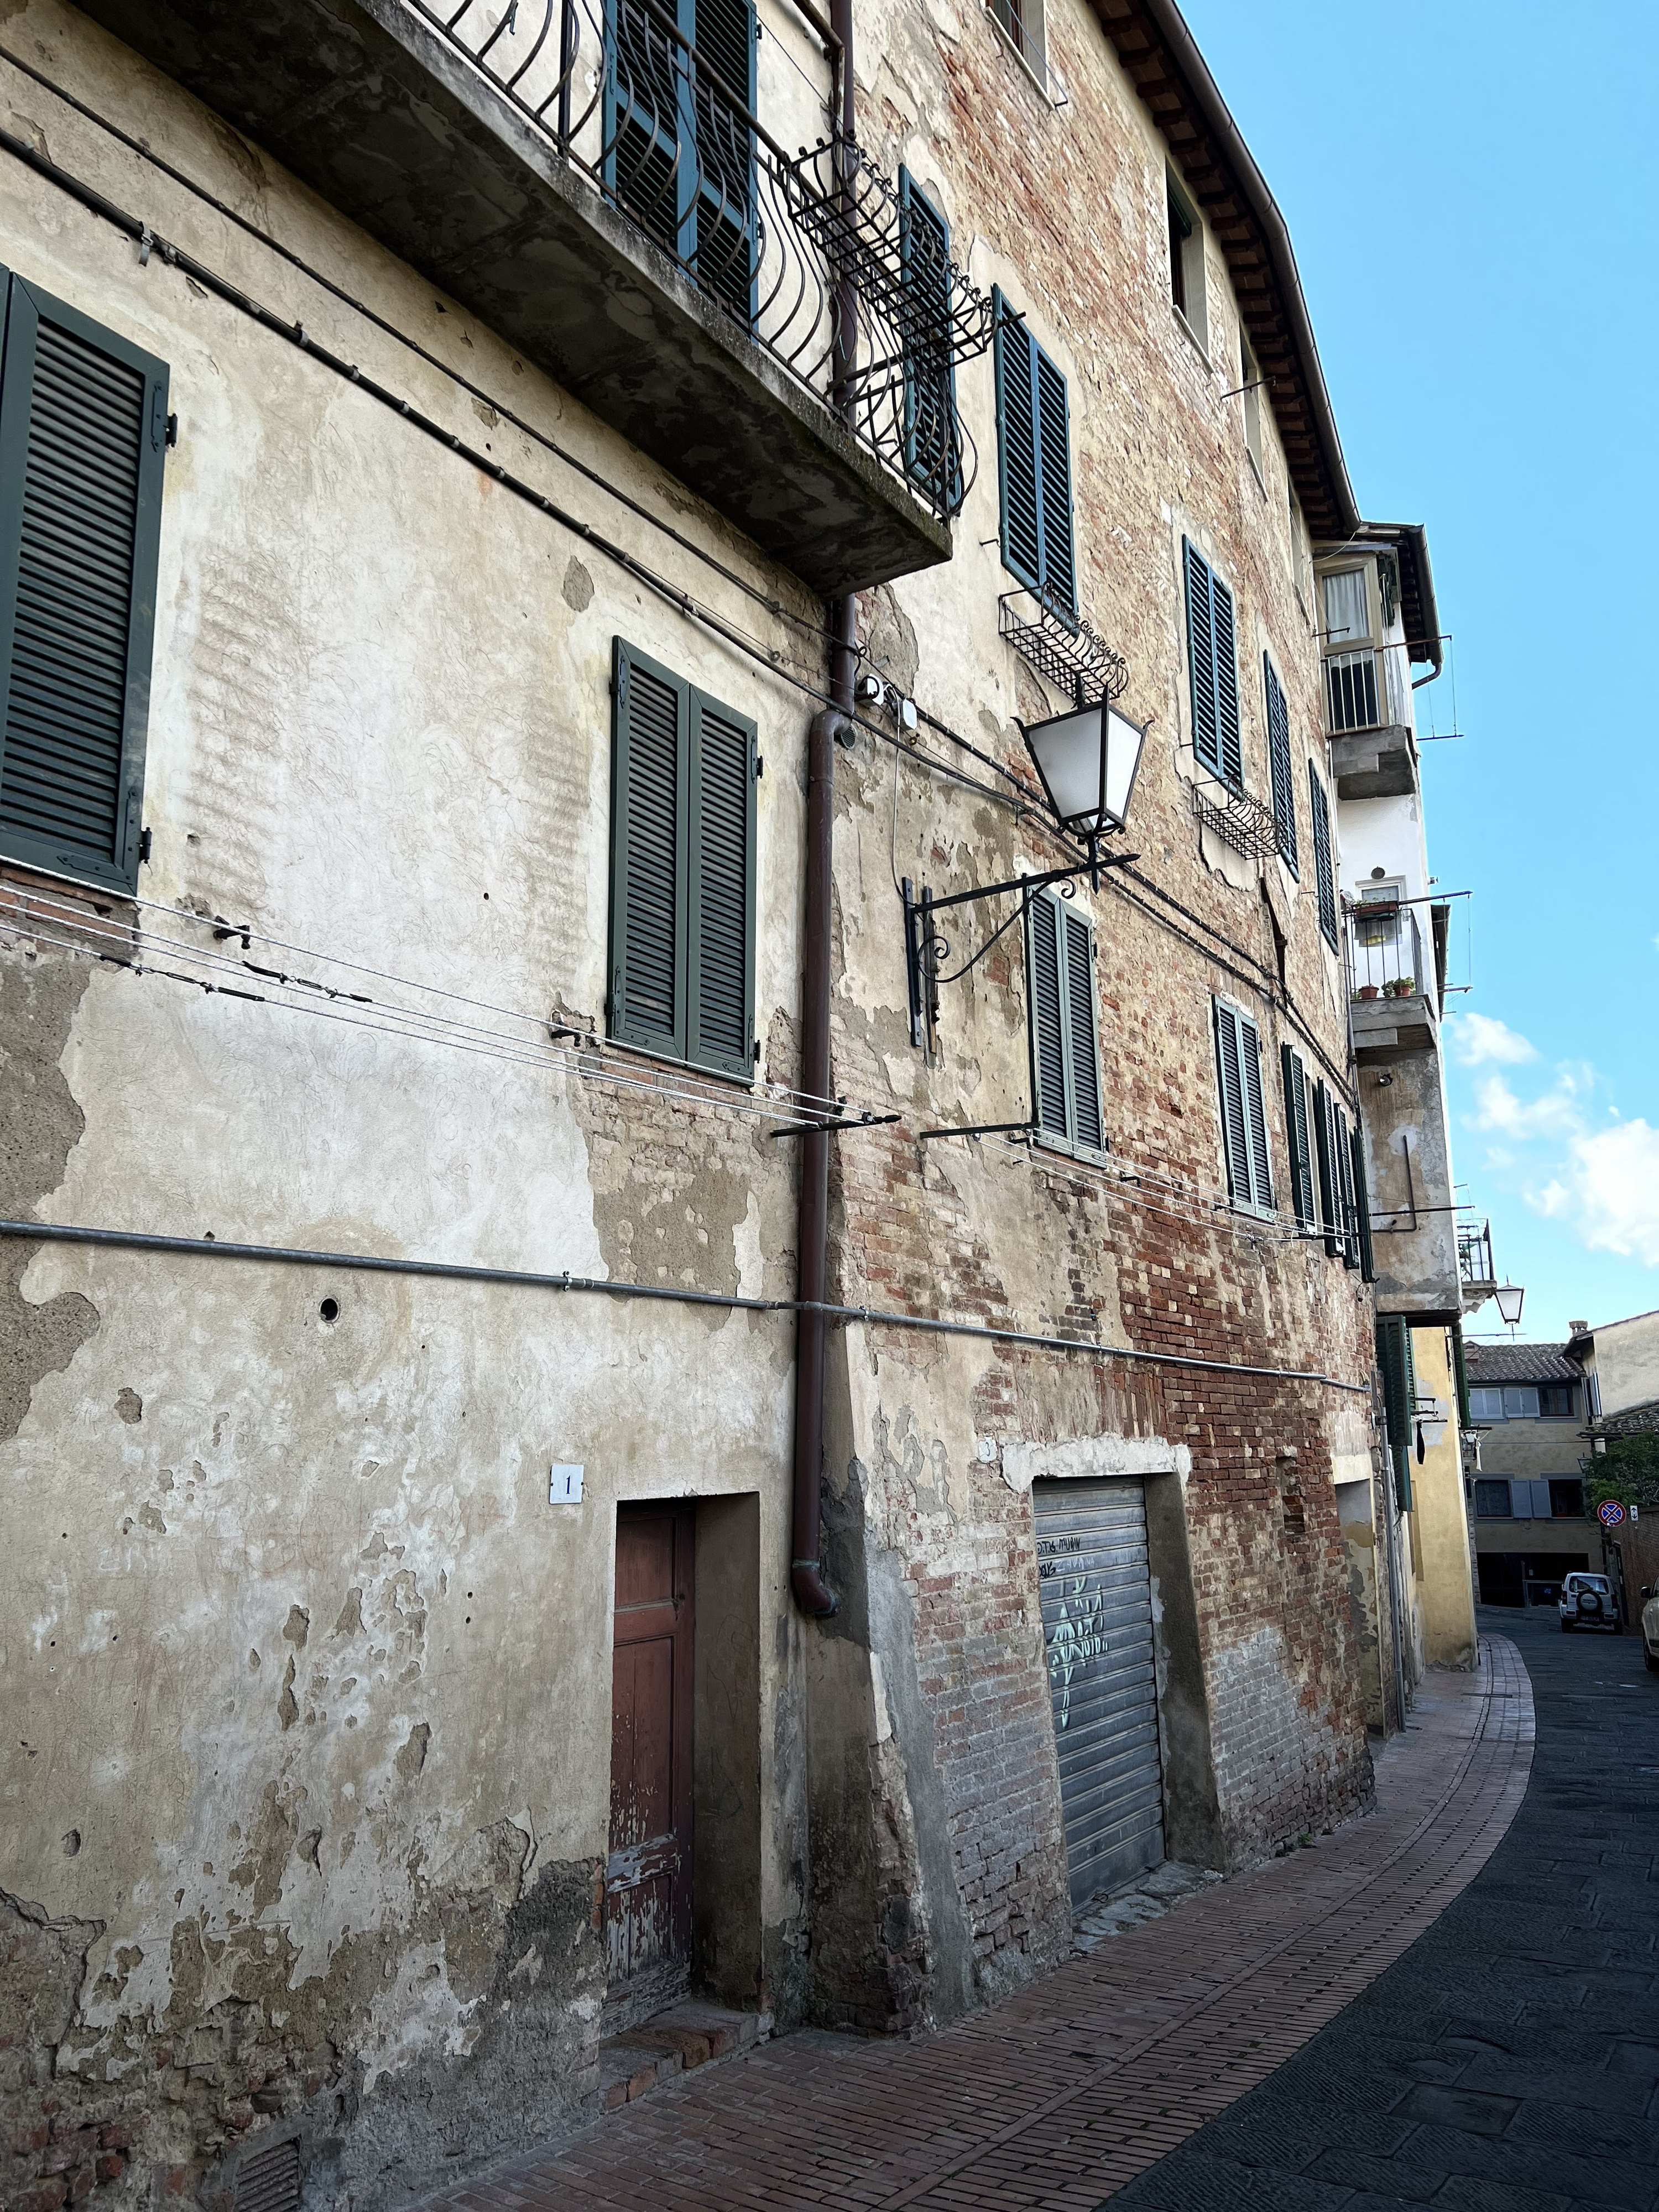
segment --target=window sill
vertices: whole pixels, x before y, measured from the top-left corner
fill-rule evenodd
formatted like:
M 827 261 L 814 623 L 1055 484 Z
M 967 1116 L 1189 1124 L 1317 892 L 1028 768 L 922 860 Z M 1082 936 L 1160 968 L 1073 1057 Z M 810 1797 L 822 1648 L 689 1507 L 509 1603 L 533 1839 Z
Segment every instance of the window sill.
M 1034 1132 L 1030 1142 L 1032 1154 L 1042 1153 L 1049 1155 L 1059 1160 L 1066 1160 L 1089 1166 L 1099 1166 L 1107 1164 L 1110 1146 L 1097 1149 L 1073 1143 L 1048 1133 Z
M 593 1053 L 595 1056 L 624 1060 L 647 1070 L 664 1070 L 752 1095 L 760 1085 L 758 1073 L 745 1078 L 728 1070 L 696 1063 L 603 1032 L 586 1033 L 586 1040 L 574 1048 L 579 1054 Z
M 1171 312 L 1174 320 L 1200 357 L 1207 371 L 1213 374 L 1213 368 L 1205 343 L 1181 307 L 1172 301 Z

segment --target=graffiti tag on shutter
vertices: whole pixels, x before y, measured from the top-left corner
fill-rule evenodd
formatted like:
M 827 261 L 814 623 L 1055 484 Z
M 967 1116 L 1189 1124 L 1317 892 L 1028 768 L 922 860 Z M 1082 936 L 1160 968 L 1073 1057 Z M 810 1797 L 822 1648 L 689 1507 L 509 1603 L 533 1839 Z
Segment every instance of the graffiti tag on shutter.
M 1060 1599 L 1058 1614 L 1047 1638 L 1047 1656 L 1053 1691 L 1056 1726 L 1062 1730 L 1068 1725 L 1073 1677 L 1094 1660 L 1107 1654 L 1110 1642 L 1100 1626 L 1104 1613 L 1104 1595 L 1098 1588 L 1090 1591 L 1087 1575 L 1074 1576 L 1069 1594 Z

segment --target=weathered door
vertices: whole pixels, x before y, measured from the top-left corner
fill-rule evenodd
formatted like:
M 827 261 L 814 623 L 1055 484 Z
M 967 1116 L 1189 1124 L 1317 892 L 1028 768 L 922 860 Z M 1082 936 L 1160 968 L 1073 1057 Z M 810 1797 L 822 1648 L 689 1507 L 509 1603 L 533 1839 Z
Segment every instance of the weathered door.
M 1042 1611 L 1058 1753 L 1072 1896 L 1074 1908 L 1161 1862 L 1164 1856 L 1163 1795 L 1144 1487 L 1139 1480 L 1059 1480 L 1035 1485 L 1034 1501 Z
M 694 1509 L 686 1504 L 618 1508 L 616 1559 L 611 1808 L 606 1898 L 611 2005 L 624 2007 L 635 2018 L 677 1996 L 689 1979 L 691 1908 L 693 1569 Z

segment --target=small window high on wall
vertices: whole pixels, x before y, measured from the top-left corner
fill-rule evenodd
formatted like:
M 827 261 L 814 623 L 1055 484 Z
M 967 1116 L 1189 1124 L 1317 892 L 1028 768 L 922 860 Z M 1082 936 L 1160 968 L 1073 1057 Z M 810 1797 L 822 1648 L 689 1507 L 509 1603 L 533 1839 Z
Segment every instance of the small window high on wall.
M 1104 1150 L 1095 975 L 1095 939 L 1090 921 L 1076 907 L 1048 891 L 1034 896 L 1027 911 L 1027 964 L 1034 1118 L 1040 1140 L 1094 1154 Z
M 1223 1148 L 1230 1194 L 1235 1204 L 1265 1210 L 1273 1208 L 1273 1196 L 1264 1103 L 1260 1034 L 1254 1018 L 1224 999 L 1215 998 L 1212 1006 Z
M 1171 175 L 1167 178 L 1167 204 L 1171 300 L 1200 347 L 1206 346 L 1208 337 L 1202 226 L 1186 193 Z
M 994 23 L 1021 60 L 1025 64 L 1045 91 L 1048 88 L 1045 46 L 1043 0 L 988 0 L 988 11 Z

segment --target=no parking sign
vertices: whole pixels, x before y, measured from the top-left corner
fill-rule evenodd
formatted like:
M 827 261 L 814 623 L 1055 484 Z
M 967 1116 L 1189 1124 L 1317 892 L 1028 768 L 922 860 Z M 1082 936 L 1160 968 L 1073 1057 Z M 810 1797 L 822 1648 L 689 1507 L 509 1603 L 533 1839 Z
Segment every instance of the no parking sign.
M 1598 1507 L 1598 1517 L 1604 1527 L 1613 1528 L 1621 1524 L 1626 1518 L 1626 1507 L 1617 1500 L 1606 1500 Z

